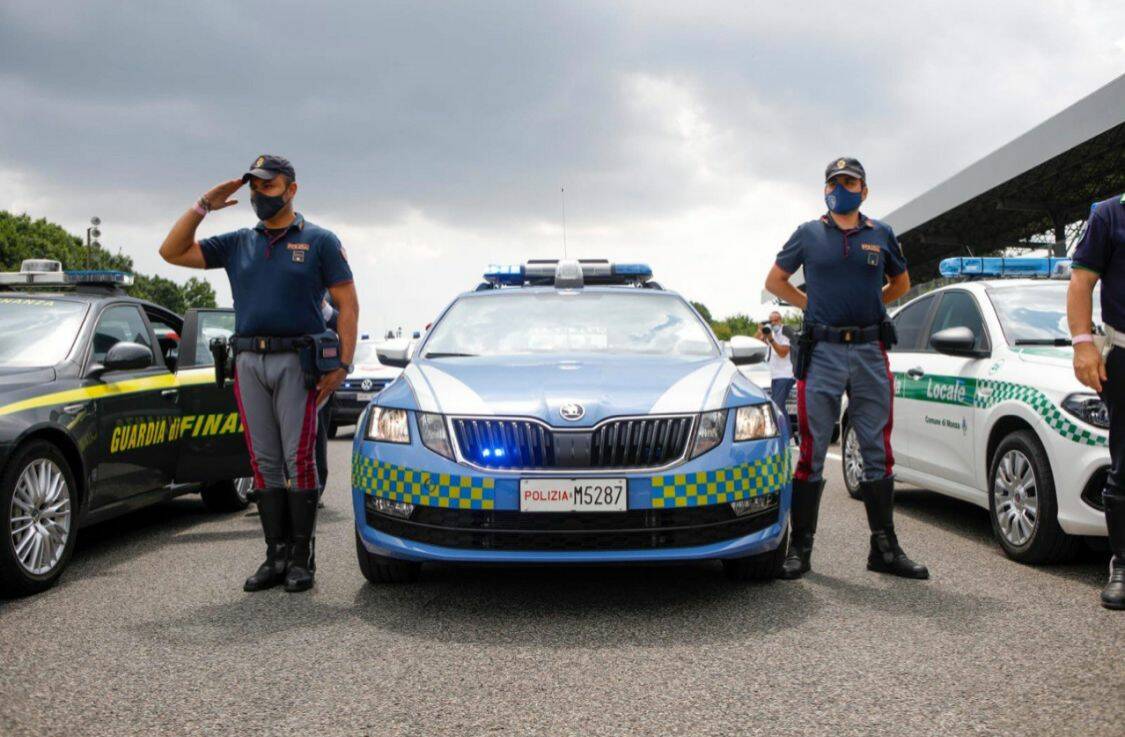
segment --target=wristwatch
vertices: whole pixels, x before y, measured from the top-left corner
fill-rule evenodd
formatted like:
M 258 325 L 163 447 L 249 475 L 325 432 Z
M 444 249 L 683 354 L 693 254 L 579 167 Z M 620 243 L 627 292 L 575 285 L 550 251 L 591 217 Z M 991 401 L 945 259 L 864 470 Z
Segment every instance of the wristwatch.
M 343 367 L 346 371 L 347 374 L 353 373 L 354 369 L 354 362 L 353 364 L 349 364 L 343 365 Z

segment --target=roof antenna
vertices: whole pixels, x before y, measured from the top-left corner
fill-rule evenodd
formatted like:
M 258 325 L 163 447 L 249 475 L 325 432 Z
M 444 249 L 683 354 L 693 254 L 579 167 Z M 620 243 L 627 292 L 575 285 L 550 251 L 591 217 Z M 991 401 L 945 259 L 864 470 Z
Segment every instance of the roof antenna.
M 566 225 L 565 194 L 565 186 L 560 189 L 562 202 L 562 234 L 563 232 L 564 260 L 567 256 Z

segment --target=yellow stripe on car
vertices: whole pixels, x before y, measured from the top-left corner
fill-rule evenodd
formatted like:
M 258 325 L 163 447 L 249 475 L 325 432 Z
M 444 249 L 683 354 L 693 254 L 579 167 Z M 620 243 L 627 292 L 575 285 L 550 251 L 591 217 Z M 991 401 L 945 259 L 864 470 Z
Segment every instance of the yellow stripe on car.
M 5 415 L 26 410 L 100 398 L 111 396 L 119 396 L 163 389 L 202 384 L 214 380 L 214 370 L 209 368 L 187 370 L 173 375 L 169 373 L 146 377 L 104 383 L 45 394 L 5 405 L 0 407 L 0 415 Z

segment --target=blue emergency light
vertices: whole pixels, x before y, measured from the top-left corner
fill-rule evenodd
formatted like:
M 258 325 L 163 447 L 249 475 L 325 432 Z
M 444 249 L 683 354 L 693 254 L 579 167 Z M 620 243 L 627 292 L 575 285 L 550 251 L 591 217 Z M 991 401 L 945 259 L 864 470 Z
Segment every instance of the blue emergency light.
M 602 259 L 570 261 L 548 260 L 532 260 L 520 265 L 490 265 L 483 276 L 486 282 L 494 287 L 559 285 L 574 286 L 577 280 L 581 284 L 618 285 L 636 285 L 643 284 L 651 279 L 653 274 L 651 267 L 642 263 L 615 263 Z
M 93 285 L 126 287 L 134 284 L 134 276 L 129 273 L 113 270 L 85 270 L 63 271 L 60 261 L 45 259 L 27 259 L 22 262 L 20 272 L 0 272 L 0 284 L 15 285 L 61 285 L 66 286 Z
M 947 278 L 968 277 L 985 278 L 1046 277 L 1065 278 L 1069 275 L 1071 259 L 1058 257 L 953 257 L 944 259 L 939 264 L 940 276 Z

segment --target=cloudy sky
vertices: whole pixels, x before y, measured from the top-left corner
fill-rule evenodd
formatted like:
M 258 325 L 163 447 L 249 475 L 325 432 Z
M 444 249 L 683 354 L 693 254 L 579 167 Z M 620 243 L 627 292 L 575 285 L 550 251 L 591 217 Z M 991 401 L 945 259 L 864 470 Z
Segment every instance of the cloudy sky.
M 759 311 L 760 287 L 773 256 L 796 224 L 823 211 L 820 180 L 825 162 L 845 153 L 862 158 L 870 177 L 869 215 L 882 216 L 1125 71 L 1125 3 L 1115 2 L 851 2 L 843 4 L 735 1 L 363 3 L 217 2 L 3 2 L 0 6 L 0 208 L 50 218 L 78 234 L 91 214 L 103 217 L 103 244 L 133 256 L 139 269 L 183 280 L 191 271 L 163 264 L 155 253 L 168 227 L 205 189 L 242 171 L 259 152 L 280 152 L 295 162 L 300 188 L 298 210 L 342 236 L 358 279 L 364 330 L 424 326 L 455 293 L 474 286 L 486 264 L 562 255 L 563 186 L 569 256 L 649 261 L 664 284 L 709 305 L 716 314 Z M 239 205 L 207 218 L 201 237 L 254 222 L 244 191 Z M 230 302 L 224 273 L 208 272 L 222 302 Z

